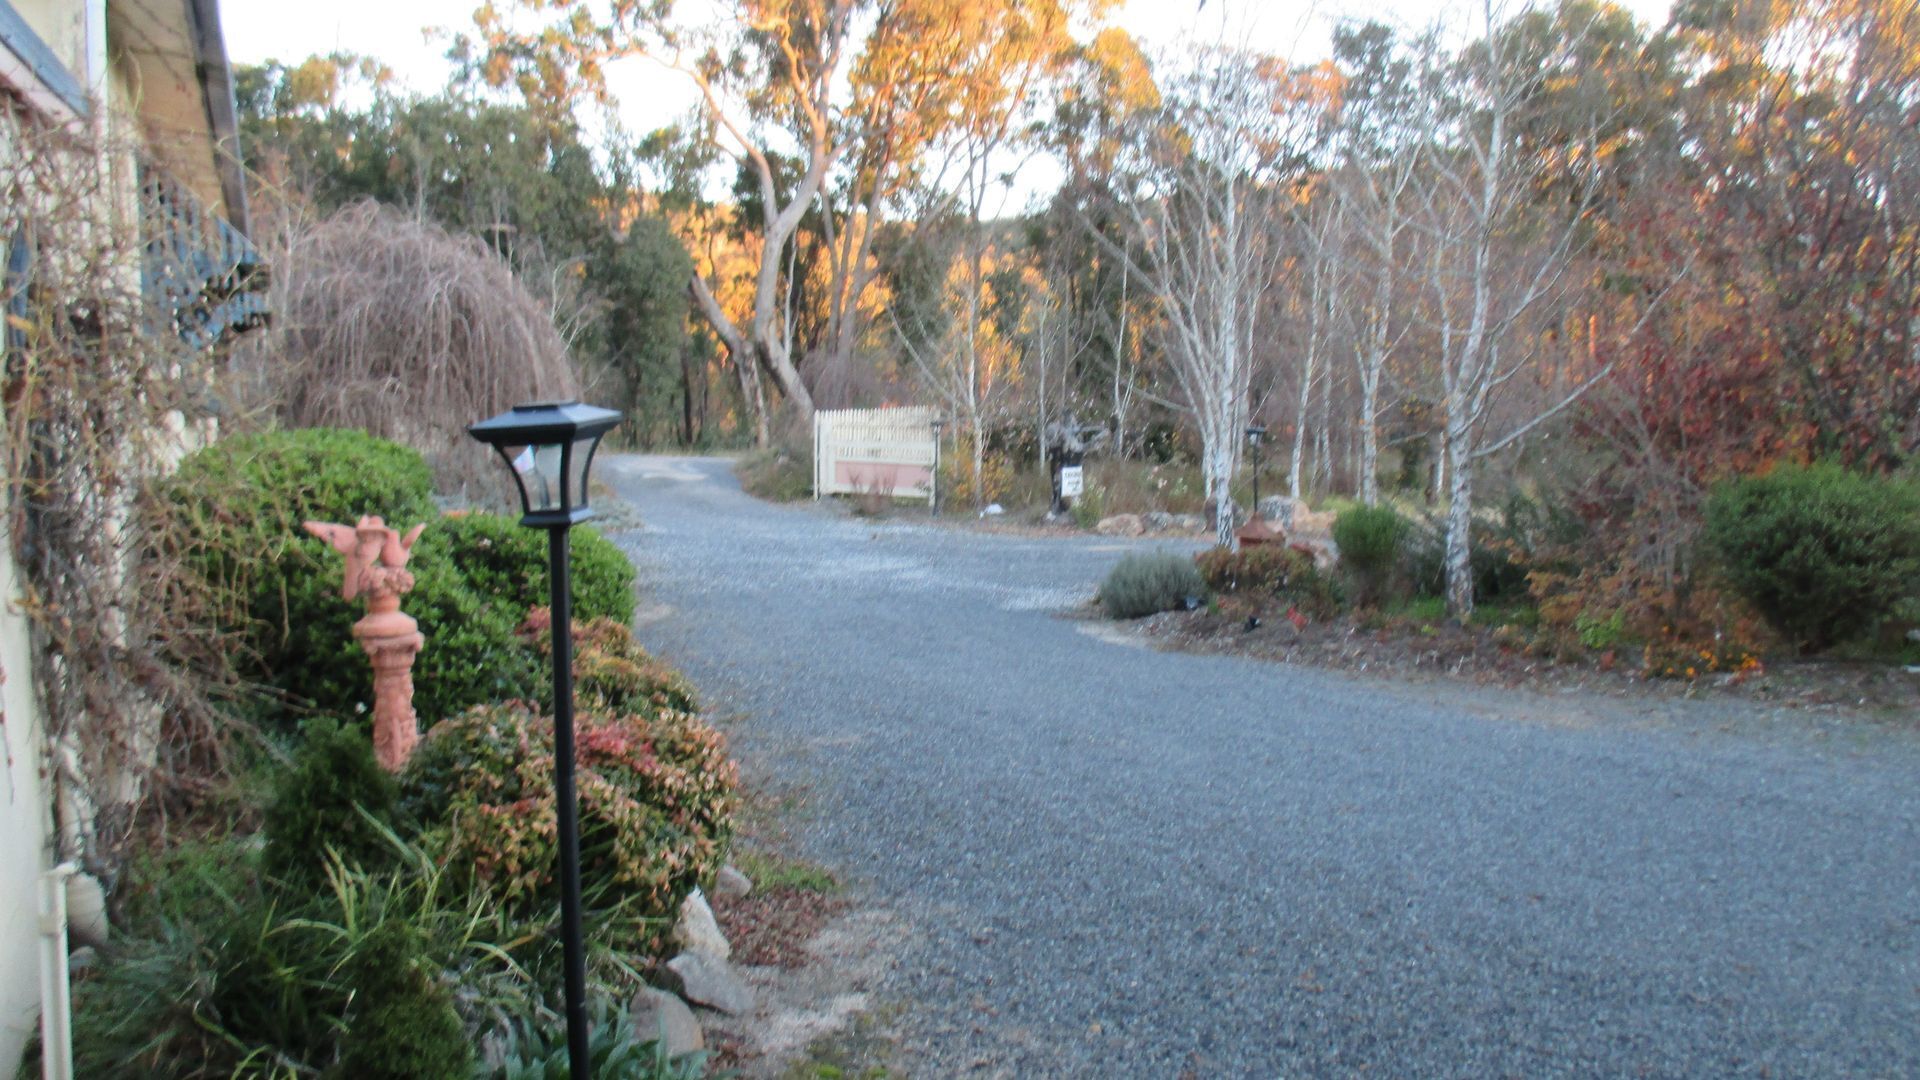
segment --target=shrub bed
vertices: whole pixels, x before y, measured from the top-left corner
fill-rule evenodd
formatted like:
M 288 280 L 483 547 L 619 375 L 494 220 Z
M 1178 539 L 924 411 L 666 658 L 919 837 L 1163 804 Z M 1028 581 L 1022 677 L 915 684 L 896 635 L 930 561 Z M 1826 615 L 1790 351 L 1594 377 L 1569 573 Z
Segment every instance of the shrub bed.
M 372 670 L 350 630 L 365 609 L 341 597 L 342 569 L 339 555 L 300 528 L 305 519 L 352 523 L 365 513 L 379 514 L 397 528 L 427 523 L 408 564 L 416 583 L 402 604 L 428 640 L 414 667 L 415 709 L 427 726 L 481 703 L 532 697 L 544 688 L 538 657 L 514 631 L 548 595 L 546 536 L 502 515 L 439 515 L 432 502 L 430 470 L 415 451 L 358 432 L 313 429 L 236 437 L 189 456 L 160 492 L 193 523 L 188 565 L 216 588 L 219 629 L 232 635 L 243 651 L 241 674 L 319 711 L 352 718 L 371 710 Z M 635 608 L 633 567 L 618 547 L 588 527 L 574 529 L 571 552 L 573 602 L 578 617 L 630 622 Z
M 1219 548 L 1210 549 L 1196 556 L 1194 562 L 1201 577 L 1209 588 L 1218 593 L 1284 601 L 1304 615 L 1318 619 L 1330 618 L 1339 609 L 1339 596 L 1332 581 L 1318 570 L 1311 552 L 1303 548 L 1267 544 L 1243 548 L 1237 552 Z
M 484 1038 L 552 1038 L 548 1001 L 559 982 L 552 721 L 522 701 L 476 708 L 434 727 L 397 783 L 376 767 L 365 730 L 323 718 L 308 721 L 292 765 L 274 777 L 261 845 L 242 835 L 189 843 L 151 856 L 134 876 L 115 940 L 74 989 L 79 1074 L 107 1077 L 254 1075 L 265 1062 L 271 1075 L 445 1077 L 526 1075 L 551 1065 L 551 1055 L 529 1044 L 508 1052 L 501 1070 L 475 1063 L 472 1048 Z M 576 628 L 584 692 L 577 730 L 590 966 L 600 985 L 622 985 L 638 954 L 657 952 L 687 891 L 717 870 L 730 836 L 737 775 L 719 734 L 690 712 L 695 694 L 682 677 L 638 648 L 625 626 L 602 620 Z M 702 1058 L 669 1060 L 640 1033 L 608 1033 L 608 1076 L 698 1076 Z
M 220 628 L 244 647 L 247 672 L 322 711 L 294 729 L 295 708 L 268 715 L 297 746 L 289 766 L 243 778 L 233 834 L 159 850 L 127 877 L 114 941 L 74 986 L 76 1050 L 80 1075 L 111 1077 L 238 1075 L 440 1078 L 545 1075 L 551 1054 L 517 1054 L 506 1044 L 553 1034 L 550 1000 L 561 979 L 555 903 L 552 721 L 528 701 L 544 692 L 546 561 L 542 535 L 490 514 L 439 519 L 418 454 L 354 432 L 299 431 L 231 439 L 190 457 L 158 492 L 196 526 L 186 562 L 218 589 Z M 616 546 L 583 529 L 574 533 L 575 659 L 582 708 L 578 729 L 590 975 L 602 992 L 632 979 L 634 954 L 658 945 L 687 891 L 716 871 L 729 838 L 737 774 L 719 734 L 699 719 L 693 687 L 633 642 L 633 570 Z M 375 765 L 368 732 L 350 719 L 370 702 L 370 666 L 350 632 L 363 607 L 340 597 L 340 557 L 298 527 L 306 519 L 352 522 L 367 513 L 428 526 L 409 566 L 417 582 L 404 603 L 429 640 L 415 667 L 415 706 L 431 730 L 398 782 Z M 702 1058 L 668 1061 L 643 1033 L 608 1030 L 596 1036 L 596 1058 L 610 1077 L 697 1075 Z M 491 1036 L 497 1051 L 480 1062 L 475 1048 Z

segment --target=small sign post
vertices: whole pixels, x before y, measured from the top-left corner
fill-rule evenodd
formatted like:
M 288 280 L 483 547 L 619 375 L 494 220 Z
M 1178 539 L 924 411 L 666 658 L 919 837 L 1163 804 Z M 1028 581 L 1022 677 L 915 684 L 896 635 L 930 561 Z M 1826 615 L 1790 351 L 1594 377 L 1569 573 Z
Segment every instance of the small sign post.
M 1077 464 L 1062 467 L 1060 471 L 1060 495 L 1065 498 L 1077 498 L 1082 495 L 1084 488 L 1083 466 Z

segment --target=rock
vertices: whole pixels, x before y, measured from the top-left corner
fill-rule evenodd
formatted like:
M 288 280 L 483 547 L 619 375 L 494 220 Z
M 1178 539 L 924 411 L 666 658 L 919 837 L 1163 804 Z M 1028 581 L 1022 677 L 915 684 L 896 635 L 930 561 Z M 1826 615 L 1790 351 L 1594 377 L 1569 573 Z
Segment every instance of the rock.
M 1003 515 L 1005 511 L 1003 506 L 997 502 L 987 505 L 981 512 L 982 517 Z
M 1142 535 L 1145 531 L 1145 526 L 1140 516 L 1135 514 L 1116 514 L 1103 519 L 1095 526 L 1095 532 L 1105 536 L 1134 537 Z
M 716 875 L 714 884 L 715 896 L 733 899 L 744 898 L 752 892 L 753 883 L 749 877 L 729 863 L 722 866 Z
M 1155 532 L 1164 532 L 1172 530 L 1175 526 L 1176 519 L 1174 515 L 1163 511 L 1151 511 L 1141 516 L 1146 529 Z
M 1316 513 L 1308 510 L 1303 506 L 1296 506 L 1289 531 L 1292 535 L 1325 538 L 1330 544 L 1332 526 L 1337 515 L 1331 511 Z
M 709 905 L 700 889 L 694 888 L 681 904 L 679 919 L 674 932 L 674 940 L 687 952 L 710 956 L 723 961 L 731 957 L 731 946 L 719 928 Z
M 674 1057 L 706 1049 L 703 1029 L 689 1007 L 677 995 L 649 986 L 641 986 L 629 1006 L 629 1026 L 641 1041 L 660 1040 L 668 1057 Z
M 1303 501 L 1280 495 L 1265 497 L 1258 504 L 1259 516 L 1293 536 L 1314 536 L 1330 538 L 1332 525 L 1337 514 L 1331 511 L 1316 513 Z
M 70 975 L 78 975 L 93 967 L 97 960 L 97 950 L 91 946 L 83 946 L 72 951 L 69 956 L 69 969 Z
M 678 980 L 681 995 L 690 1001 L 734 1015 L 745 1015 L 754 1009 L 754 996 L 752 991 L 726 961 L 712 956 L 691 952 L 679 954 L 667 963 L 667 969 Z
M 1312 555 L 1316 568 L 1322 571 L 1328 571 L 1338 564 L 1339 558 L 1338 548 L 1330 538 L 1309 536 L 1305 537 L 1295 536 L 1289 540 L 1289 547 L 1305 549 Z
M 1252 520 L 1235 531 L 1235 537 L 1242 547 L 1285 543 L 1286 535 L 1263 518 Z
M 1173 528 L 1178 531 L 1191 533 L 1205 531 L 1208 523 L 1198 514 L 1179 514 L 1173 516 Z
M 108 942 L 110 930 L 103 887 L 96 877 L 85 873 L 77 873 L 66 879 L 66 898 L 69 940 L 78 945 L 102 946 Z

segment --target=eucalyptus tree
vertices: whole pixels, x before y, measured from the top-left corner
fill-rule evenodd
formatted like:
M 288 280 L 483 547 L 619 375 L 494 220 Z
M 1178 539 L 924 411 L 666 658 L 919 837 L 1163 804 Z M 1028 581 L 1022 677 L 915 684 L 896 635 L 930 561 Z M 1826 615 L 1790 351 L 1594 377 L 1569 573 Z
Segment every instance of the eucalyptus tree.
M 954 328 L 936 353 L 915 352 L 917 364 L 935 363 L 945 374 L 937 381 L 956 390 L 949 405 L 968 437 L 976 494 L 984 473 L 993 361 L 986 351 L 1005 344 L 1006 329 L 989 327 L 987 306 L 1026 291 L 991 287 L 989 261 L 1005 262 L 1010 246 L 988 214 L 999 218 L 1021 158 L 1042 147 L 1042 106 L 1066 91 L 1078 52 L 1073 32 L 1076 21 L 1098 24 L 1113 5 L 1111 0 L 922 0 L 940 16 L 947 43 L 936 47 L 945 59 L 946 87 L 938 99 L 941 109 L 927 141 L 920 190 L 921 218 L 960 226 L 952 257 L 959 260 Z M 1039 290 L 1052 296 L 1057 286 Z
M 703 142 L 750 177 L 757 189 L 760 212 L 757 259 L 748 307 L 740 321 L 723 306 L 706 274 L 689 275 L 691 299 L 728 351 L 753 418 L 756 440 L 764 445 L 772 434 L 761 372 L 769 374 L 795 411 L 810 417 L 813 402 L 783 330 L 784 268 L 794 236 L 850 139 L 836 94 L 857 47 L 859 5 L 853 0 L 741 0 L 713 24 L 695 25 L 674 19 L 671 3 L 630 0 L 512 0 L 504 6 L 489 1 L 475 11 L 475 34 L 457 39 L 455 52 L 468 58 L 492 86 L 512 86 L 547 111 L 564 111 L 583 95 L 611 103 L 607 68 L 629 57 L 650 59 L 686 76 L 701 101 L 698 133 Z M 793 153 L 800 167 L 790 179 L 779 176 L 775 156 L 783 150 Z
M 1137 278 L 1130 260 L 1110 256 L 1106 247 L 1131 243 L 1124 215 L 1116 213 L 1111 184 L 1120 152 L 1162 103 L 1151 65 L 1136 41 L 1124 30 L 1109 27 L 1076 48 L 1045 133 L 1048 147 L 1066 166 L 1067 176 L 1036 224 L 1040 234 L 1035 240 L 1066 279 L 1064 320 L 1086 339 L 1111 419 L 1112 447 L 1123 457 L 1135 447 L 1142 413 L 1150 407 L 1171 405 L 1155 388 L 1153 297 Z

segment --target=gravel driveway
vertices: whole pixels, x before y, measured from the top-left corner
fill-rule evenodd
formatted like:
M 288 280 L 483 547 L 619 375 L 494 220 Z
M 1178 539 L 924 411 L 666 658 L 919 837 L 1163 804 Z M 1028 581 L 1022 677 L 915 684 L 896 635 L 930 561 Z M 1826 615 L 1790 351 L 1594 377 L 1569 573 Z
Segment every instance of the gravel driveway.
M 1151 543 L 1002 537 L 762 504 L 741 494 L 724 460 L 612 457 L 601 473 L 647 523 L 618 537 L 641 569 L 643 641 L 688 670 L 720 711 L 744 713 L 732 737 L 756 772 L 815 792 L 797 828 L 804 846 L 914 928 L 884 995 L 909 1003 L 903 1022 L 918 1074 L 1124 1076 L 1920 1076 L 1920 745 L 1899 732 L 1740 712 L 1752 706 L 1671 704 L 1385 681 L 1252 661 L 1147 651 L 1059 613 L 1085 600 L 1123 551 Z

